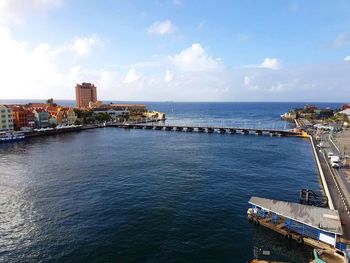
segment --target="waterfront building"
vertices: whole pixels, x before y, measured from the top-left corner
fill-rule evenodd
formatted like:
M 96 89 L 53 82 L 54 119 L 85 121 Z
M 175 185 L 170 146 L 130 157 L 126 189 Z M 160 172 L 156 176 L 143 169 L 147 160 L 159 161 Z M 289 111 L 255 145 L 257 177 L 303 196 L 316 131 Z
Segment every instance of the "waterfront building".
M 343 111 L 347 109 L 350 109 L 350 104 L 343 104 L 341 107 L 342 112 Z
M 56 119 L 56 124 L 61 125 L 66 125 L 68 124 L 67 113 L 63 110 L 59 109 L 55 115 L 53 115 Z
M 84 82 L 81 84 L 77 84 L 75 88 L 76 94 L 76 106 L 79 108 L 83 108 L 88 107 L 90 102 L 96 102 L 97 100 L 97 95 L 96 88 L 93 84 Z
M 13 124 L 12 113 L 12 109 L 9 107 L 4 105 L 0 105 L 0 131 L 13 131 Z
M 62 108 L 58 107 L 50 106 L 46 106 L 45 109 L 49 114 L 50 115 L 57 115 L 57 114 L 60 110 Z
M 348 117 L 349 121 L 350 119 L 350 108 L 346 108 L 348 109 L 343 110 L 337 113 L 344 114 Z
M 297 117 L 297 113 L 296 110 L 292 109 L 294 110 L 290 110 L 290 111 L 285 113 L 282 115 L 281 116 L 282 119 L 289 120 L 293 120 L 297 119 L 298 115 Z
M 50 117 L 49 115 L 48 124 L 48 125 L 52 127 L 53 126 L 57 126 L 58 122 L 57 124 L 57 120 L 56 116 L 52 115 Z
M 165 113 L 154 111 L 151 111 L 144 113 L 144 117 L 148 118 L 149 119 L 165 120 Z
M 102 113 L 104 114 L 108 114 L 111 118 L 113 120 L 117 120 L 117 118 L 124 118 L 130 115 L 129 111 L 125 110 L 116 109 L 110 108 L 94 108 L 93 111 L 94 114 Z
M 332 117 L 334 115 L 334 111 L 332 109 L 328 109 L 328 108 L 326 109 L 317 109 L 314 111 L 314 115 L 315 119 L 326 119 Z
M 89 108 L 98 108 L 103 107 L 103 105 L 102 101 L 95 101 L 97 102 L 90 101 L 89 104 Z
M 73 108 L 69 108 L 66 112 L 67 116 L 67 121 L 68 125 L 71 125 L 75 124 L 76 120 L 77 122 L 77 117 L 75 113 Z
M 35 117 L 33 113 L 31 111 L 24 107 L 23 106 L 15 105 L 16 106 L 11 106 L 12 112 L 13 123 L 14 129 L 19 130 L 25 128 L 34 128 L 35 126 Z
M 303 107 L 303 111 L 306 112 L 315 112 L 313 111 L 317 110 L 317 107 L 315 105 L 311 105 L 307 104 Z
M 64 108 L 63 108 L 59 106 L 48 106 L 47 108 L 46 106 L 46 111 L 49 113 L 50 117 L 56 118 L 55 119 L 55 124 L 52 119 L 50 123 L 50 124 L 55 125 L 53 124 L 60 125 L 67 125 L 68 123 L 67 114 Z
M 43 109 L 47 107 L 48 105 L 44 103 L 30 103 L 26 105 L 30 108 L 36 109 L 37 108 Z
M 48 121 L 49 119 L 49 113 L 43 109 L 38 108 L 33 110 L 33 113 L 36 119 L 36 126 L 39 128 L 44 128 L 48 127 L 49 123 Z

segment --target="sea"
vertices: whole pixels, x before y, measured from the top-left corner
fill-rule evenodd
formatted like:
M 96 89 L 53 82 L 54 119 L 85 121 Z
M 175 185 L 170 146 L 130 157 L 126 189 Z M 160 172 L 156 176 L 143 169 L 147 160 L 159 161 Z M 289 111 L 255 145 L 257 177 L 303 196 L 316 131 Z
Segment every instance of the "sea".
M 301 138 L 227 134 L 124 129 L 107 127 L 103 128 L 52 136 L 31 138 L 23 142 L 0 144 L 0 262 L 189 262 L 246 262 L 254 256 L 254 249 L 260 257 L 288 262 L 310 262 L 312 250 L 260 226 L 249 224 L 247 218 L 248 200 L 253 196 L 298 202 L 299 190 L 303 188 L 311 189 L 322 194 L 319 178 L 309 141 Z M 165 112 L 168 124 L 201 124 L 229 126 L 291 128 L 291 124 L 280 119 L 280 115 L 292 108 L 301 107 L 306 103 L 209 103 L 143 102 L 151 110 Z M 322 107 L 338 108 L 341 104 L 331 103 L 312 103 Z M 57 101 L 65 106 L 73 105 L 73 101 Z M 0 103 L 15 103 L 15 101 L 0 101 Z

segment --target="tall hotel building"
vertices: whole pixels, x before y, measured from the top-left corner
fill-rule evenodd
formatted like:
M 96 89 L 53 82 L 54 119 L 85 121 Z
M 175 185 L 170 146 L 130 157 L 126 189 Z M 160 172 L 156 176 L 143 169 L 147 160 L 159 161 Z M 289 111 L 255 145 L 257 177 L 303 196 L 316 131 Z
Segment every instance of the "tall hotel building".
M 84 82 L 80 85 L 81 84 L 77 84 L 75 88 L 76 94 L 76 106 L 80 108 L 88 107 L 89 106 L 89 102 L 96 102 L 97 100 L 96 86 L 90 83 L 86 83 Z

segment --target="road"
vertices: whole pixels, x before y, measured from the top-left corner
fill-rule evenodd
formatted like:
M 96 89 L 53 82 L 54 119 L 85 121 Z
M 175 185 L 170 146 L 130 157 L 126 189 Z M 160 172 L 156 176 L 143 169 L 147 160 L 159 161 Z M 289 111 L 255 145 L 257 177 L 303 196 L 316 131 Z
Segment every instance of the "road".
M 336 148 L 332 144 L 329 140 L 328 136 L 325 133 L 322 137 L 324 143 L 324 147 L 321 152 L 317 151 L 318 156 L 326 179 L 333 202 L 334 206 L 339 212 L 340 217 L 343 223 L 344 238 L 350 241 L 350 194 L 349 190 L 350 184 L 345 181 L 344 182 L 345 176 L 341 173 L 341 169 L 339 170 L 332 168 L 328 159 L 327 154 L 332 151 L 335 155 L 339 154 Z

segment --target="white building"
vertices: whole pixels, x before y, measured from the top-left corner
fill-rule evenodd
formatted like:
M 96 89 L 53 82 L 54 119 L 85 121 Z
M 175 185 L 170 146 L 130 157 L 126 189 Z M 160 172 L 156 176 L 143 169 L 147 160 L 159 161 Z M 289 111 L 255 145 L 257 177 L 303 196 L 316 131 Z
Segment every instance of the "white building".
M 338 112 L 338 113 L 347 115 L 348 119 L 350 119 L 350 109 L 345 109 L 345 110 Z

